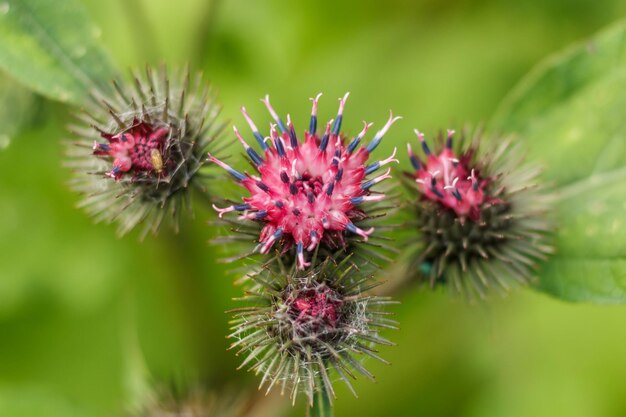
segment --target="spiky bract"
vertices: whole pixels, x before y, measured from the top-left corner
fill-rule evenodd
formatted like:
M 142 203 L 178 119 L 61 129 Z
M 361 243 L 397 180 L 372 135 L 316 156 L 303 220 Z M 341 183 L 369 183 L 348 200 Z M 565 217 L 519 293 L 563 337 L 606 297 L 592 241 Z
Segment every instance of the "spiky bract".
M 167 389 L 163 388 L 151 393 L 139 410 L 130 410 L 125 417 L 244 417 L 252 404 L 251 398 L 246 395 L 229 391 L 219 392 L 210 391 L 201 387 L 192 388 L 181 391 L 175 388 L 171 387 Z
M 215 207 L 220 216 L 230 212 L 242 212 L 240 219 L 262 225 L 262 229 L 258 231 L 258 250 L 265 254 L 276 244 L 282 252 L 294 251 L 300 270 L 310 265 L 305 258 L 304 251 L 313 251 L 321 245 L 332 252 L 348 245 L 348 240 L 355 237 L 365 242 L 374 229 L 365 225 L 366 220 L 375 216 L 368 208 L 367 203 L 382 201 L 386 196 L 381 192 L 372 191 L 372 187 L 390 177 L 390 170 L 379 176 L 368 179 L 369 175 L 395 160 L 395 151 L 389 158 L 367 164 L 367 160 L 396 119 L 390 115 L 389 120 L 368 145 L 358 147 L 371 124 L 365 123 L 365 127 L 349 144 L 341 131 L 346 94 L 340 101 L 337 117 L 328 123 L 322 136 L 317 135 L 317 107 L 320 94 L 314 99 L 310 127 L 304 134 L 304 142 L 299 141 L 289 115 L 286 126 L 270 105 L 268 96 L 263 101 L 277 125 L 271 125 L 269 138 L 264 138 L 243 108 L 243 113 L 261 150 L 260 154 L 246 143 L 235 127 L 235 133 L 248 155 L 252 166 L 258 171 L 258 176 L 240 172 L 210 154 L 208 158 L 229 172 L 251 195 L 240 202 L 224 208 Z
M 454 146 L 451 130 L 446 138 L 439 134 L 435 149 L 431 152 L 421 132 L 417 133 L 426 156 L 426 160 L 420 160 L 409 147 L 409 154 L 416 172 L 407 173 L 413 192 L 418 247 L 410 266 L 410 272 L 420 280 L 428 280 L 433 287 L 436 283 L 448 283 L 454 291 L 484 298 L 490 286 L 507 291 L 512 285 L 527 283 L 532 277 L 537 262 L 546 258 L 553 250 L 549 243 L 550 222 L 548 216 L 550 196 L 540 184 L 538 168 L 524 164 L 521 147 L 510 140 L 497 138 L 487 143 L 480 143 L 479 132 L 470 140 L 462 139 Z
M 354 394 L 350 380 L 357 372 L 373 380 L 372 374 L 361 365 L 361 358 L 368 356 L 386 363 L 376 352 L 375 344 L 392 345 L 378 334 L 381 328 L 396 328 L 396 323 L 388 318 L 389 313 L 382 310 L 385 305 L 393 303 L 390 299 L 366 294 L 367 290 L 373 286 L 368 278 L 364 277 L 346 257 L 339 265 L 328 259 L 305 272 L 292 268 L 291 272 L 275 270 L 272 266 L 250 276 L 256 284 L 243 299 L 251 305 L 235 310 L 231 338 L 236 339 L 231 348 L 246 356 L 241 366 L 262 375 L 260 389 L 265 387 L 268 393 L 273 387 L 280 387 L 281 393 L 288 391 L 294 403 L 299 393 L 304 393 L 311 404 L 316 392 L 324 392 L 330 398 L 335 396 L 331 381 L 335 375 L 342 379 Z
M 124 234 L 141 222 L 145 223 L 142 236 L 151 231 L 155 234 L 166 215 L 172 218 L 174 227 L 178 227 L 177 216 L 183 209 L 191 210 L 190 189 L 195 188 L 206 194 L 203 177 L 199 171 L 206 163 L 206 151 L 218 152 L 216 141 L 222 128 L 216 123 L 220 109 L 209 86 L 203 83 L 201 74 L 191 81 L 187 69 L 170 76 L 164 66 L 155 71 L 148 67 L 144 75 L 134 74 L 134 83 L 114 82 L 115 94 L 104 98 L 101 93 L 95 92 L 92 100 L 78 116 L 80 123 L 70 126 L 70 130 L 78 137 L 69 143 L 68 154 L 70 158 L 67 165 L 76 171 L 71 187 L 86 196 L 80 204 L 99 221 L 118 221 L 120 234 Z

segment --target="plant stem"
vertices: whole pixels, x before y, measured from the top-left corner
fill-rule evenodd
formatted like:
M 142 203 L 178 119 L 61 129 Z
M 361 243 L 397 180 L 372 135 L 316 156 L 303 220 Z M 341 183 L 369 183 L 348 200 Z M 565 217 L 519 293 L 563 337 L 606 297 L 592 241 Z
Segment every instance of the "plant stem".
M 307 417 L 332 417 L 334 413 L 330 399 L 327 394 L 326 390 L 322 389 L 318 392 L 317 392 L 314 398 L 312 406 L 308 407 L 307 412 Z
M 196 38 L 196 46 L 195 57 L 198 61 L 200 66 L 202 65 L 206 56 L 211 43 L 218 12 L 219 4 L 219 0 L 210 0 L 202 17 Z
M 126 17 L 133 34 L 136 51 L 145 60 L 149 62 L 154 62 L 159 59 L 160 53 L 157 46 L 156 36 L 152 26 L 146 16 L 143 5 L 140 2 L 140 0 L 123 0 L 122 3 L 125 7 Z

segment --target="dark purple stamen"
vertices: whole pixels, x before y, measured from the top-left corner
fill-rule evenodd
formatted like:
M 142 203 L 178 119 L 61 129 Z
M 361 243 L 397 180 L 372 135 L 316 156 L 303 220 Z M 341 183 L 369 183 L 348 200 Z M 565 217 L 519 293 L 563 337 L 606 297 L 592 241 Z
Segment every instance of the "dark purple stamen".
M 268 193 L 270 190 L 269 186 L 268 186 L 264 183 L 261 181 L 256 181 L 256 183 L 257 187 L 264 191 L 264 192 Z

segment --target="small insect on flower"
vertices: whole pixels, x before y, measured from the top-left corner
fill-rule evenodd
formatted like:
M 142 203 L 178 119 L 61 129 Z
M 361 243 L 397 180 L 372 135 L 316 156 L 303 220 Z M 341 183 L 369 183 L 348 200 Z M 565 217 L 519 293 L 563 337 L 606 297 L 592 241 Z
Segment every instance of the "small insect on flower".
M 524 164 L 519 145 L 515 145 L 509 140 L 499 140 L 492 149 L 482 150 L 493 143 L 480 145 L 480 134 L 470 141 L 461 139 L 455 146 L 453 130 L 448 130 L 445 138 L 440 134 L 432 151 L 423 134 L 415 130 L 425 159 L 420 159 L 408 144 L 408 155 L 415 171 L 406 175 L 415 194 L 415 220 L 418 231 L 418 253 L 413 256 L 409 272 L 419 280 L 428 279 L 431 285 L 447 282 L 456 291 L 472 296 L 485 297 L 487 289 L 494 286 L 507 291 L 513 283 L 524 284 L 531 278 L 537 261 L 545 259 L 554 250 L 548 242 L 551 225 L 548 218 L 550 196 L 542 188 L 538 178 L 539 169 Z
M 152 149 L 151 151 L 151 155 L 150 155 L 152 166 L 154 170 L 157 174 L 159 174 L 163 173 L 164 166 L 162 157 L 161 152 L 157 149 Z
M 119 233 L 124 234 L 141 222 L 145 222 L 142 237 L 150 231 L 156 233 L 166 215 L 170 215 L 176 228 L 178 213 L 184 208 L 191 210 L 189 190 L 194 188 L 205 194 L 204 178 L 199 171 L 206 163 L 205 155 L 209 148 L 218 153 L 217 143 L 222 126 L 216 125 L 220 107 L 216 104 L 210 88 L 203 85 L 200 75 L 191 84 L 187 70 L 170 78 L 164 66 L 155 72 L 148 67 L 144 76 L 135 74 L 133 85 L 115 82 L 112 97 L 103 97 L 101 93 L 94 93 L 94 103 L 88 103 L 83 113 L 78 116 L 81 123 L 69 127 L 78 138 L 70 142 L 68 149 L 70 160 L 67 165 L 75 169 L 75 177 L 72 183 L 74 189 L 86 195 L 81 204 L 99 220 L 120 222 Z
M 317 134 L 317 111 L 320 94 L 313 101 L 309 130 L 304 133 L 304 142 L 299 140 L 289 114 L 286 125 L 272 107 L 267 96 L 263 101 L 275 123 L 270 125 L 270 137 L 264 138 L 243 107 L 242 112 L 260 149 L 260 153 L 248 144 L 235 126 L 234 132 L 247 153 L 258 175 L 242 173 L 210 154 L 209 159 L 232 175 L 251 194 L 241 202 L 224 208 L 215 207 L 220 217 L 231 212 L 241 212 L 241 219 L 256 222 L 262 225 L 257 250 L 265 254 L 277 243 L 284 253 L 294 248 L 300 270 L 310 265 L 305 259 L 304 251 L 312 251 L 321 245 L 331 250 L 347 247 L 348 240 L 355 236 L 362 241 L 367 241 L 374 228 L 359 225 L 370 217 L 366 203 L 382 201 L 385 197 L 384 193 L 372 190 L 375 185 L 391 177 L 389 167 L 379 176 L 367 177 L 395 160 L 395 150 L 390 157 L 367 164 L 369 158 L 391 126 L 398 118 L 391 115 L 385 125 L 376 134 L 367 146 L 358 147 L 372 123 L 365 123 L 363 130 L 350 141 L 341 132 L 344 108 L 348 94 L 341 98 L 336 118 L 328 122 L 321 137 Z
M 236 339 L 231 348 L 246 356 L 240 368 L 249 366 L 249 370 L 262 375 L 259 389 L 266 387 L 267 392 L 278 386 L 283 395 L 287 390 L 294 403 L 298 394 L 303 392 L 311 405 L 316 393 L 323 392 L 329 399 L 335 397 L 332 380 L 336 375 L 357 396 L 350 382 L 356 372 L 373 380 L 373 376 L 360 362 L 365 355 L 386 363 L 377 353 L 376 344 L 393 345 L 378 334 L 381 328 L 396 329 L 396 322 L 388 318 L 389 313 L 382 309 L 385 305 L 395 303 L 388 298 L 365 294 L 367 290 L 376 285 L 363 276 L 346 257 L 341 263 L 337 264 L 329 258 L 303 273 L 294 268 L 293 272 L 273 270 L 269 267 L 249 277 L 257 283 L 242 300 L 252 304 L 248 307 L 233 310 L 234 316 L 231 338 Z

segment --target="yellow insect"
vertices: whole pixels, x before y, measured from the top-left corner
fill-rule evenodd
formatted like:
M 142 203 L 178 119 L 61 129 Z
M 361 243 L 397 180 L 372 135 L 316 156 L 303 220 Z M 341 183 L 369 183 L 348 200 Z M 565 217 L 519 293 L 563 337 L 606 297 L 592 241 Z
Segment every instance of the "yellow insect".
M 161 174 L 163 171 L 164 165 L 163 160 L 161 154 L 159 150 L 155 148 L 151 150 L 151 154 L 150 154 L 152 166 L 157 174 Z

